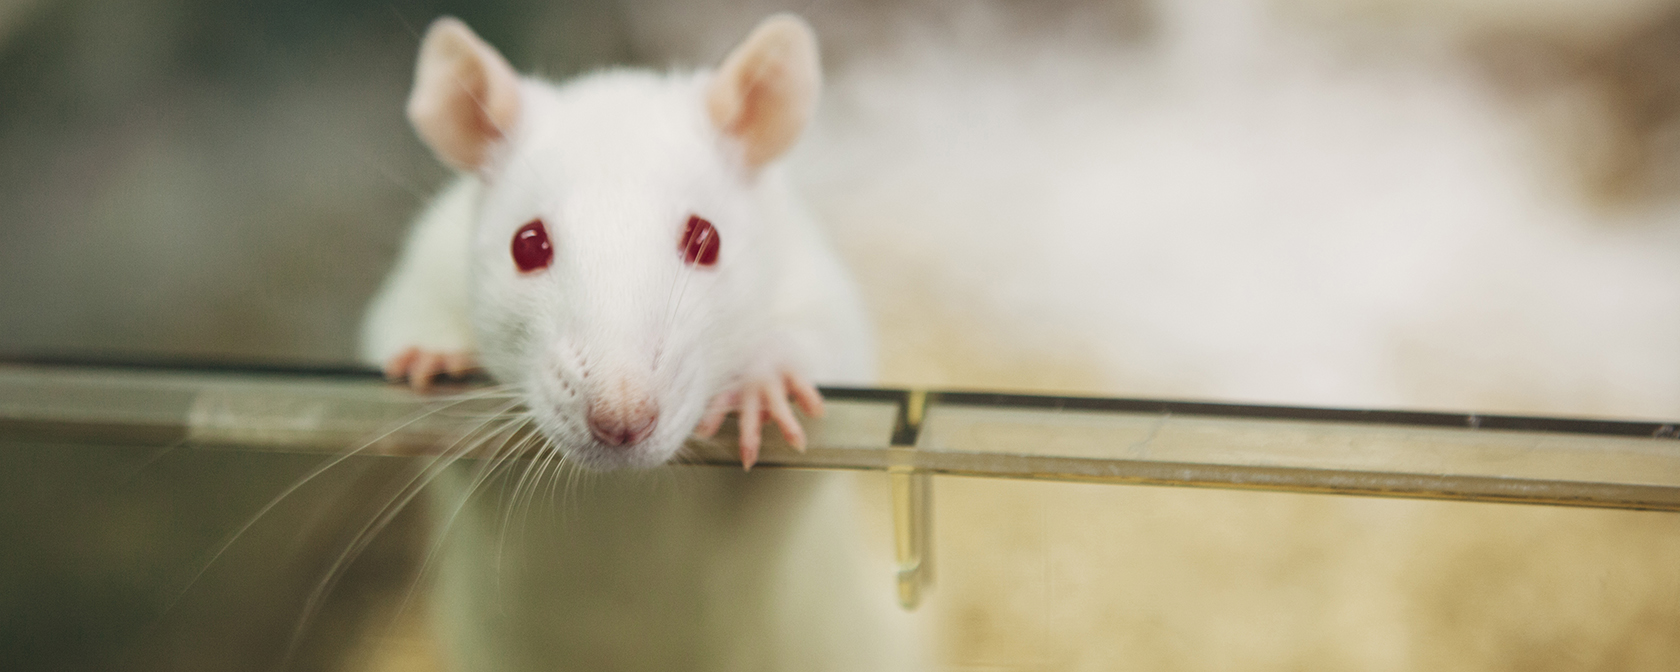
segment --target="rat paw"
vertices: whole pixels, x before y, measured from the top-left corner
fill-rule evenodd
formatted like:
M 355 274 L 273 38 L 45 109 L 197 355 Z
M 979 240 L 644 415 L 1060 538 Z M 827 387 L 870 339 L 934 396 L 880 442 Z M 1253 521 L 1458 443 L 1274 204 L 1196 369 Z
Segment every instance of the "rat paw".
M 751 379 L 743 383 L 740 388 L 722 393 L 714 397 L 694 433 L 699 436 L 709 437 L 715 434 L 729 412 L 739 411 L 739 444 L 743 467 L 749 470 L 757 461 L 761 444 L 761 429 L 766 415 L 774 420 L 787 442 L 801 452 L 807 447 L 805 434 L 788 401 L 790 396 L 803 412 L 810 417 L 822 417 L 823 403 L 821 395 L 813 385 L 796 373 L 784 371 L 777 376 Z
M 383 368 L 386 379 L 393 382 L 406 381 L 415 391 L 426 391 L 437 377 L 446 376 L 457 378 L 462 377 L 478 368 L 474 355 L 469 352 L 436 352 L 410 346 L 389 359 Z

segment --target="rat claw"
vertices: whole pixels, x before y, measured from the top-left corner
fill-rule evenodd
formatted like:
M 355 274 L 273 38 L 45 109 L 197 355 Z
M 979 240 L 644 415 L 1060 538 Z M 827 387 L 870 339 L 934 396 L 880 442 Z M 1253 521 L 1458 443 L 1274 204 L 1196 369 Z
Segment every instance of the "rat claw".
M 815 386 L 810 383 L 797 373 L 789 372 L 784 372 L 782 378 L 785 385 L 802 411 L 807 415 L 814 418 L 821 418 L 825 412 L 822 396 Z
M 740 450 L 744 469 L 749 471 L 758 459 L 760 449 L 762 412 L 760 394 L 756 391 L 748 391 L 741 399 L 739 420 Z
M 442 355 L 443 369 L 451 377 L 461 378 L 474 371 L 478 368 L 475 358 L 471 353 L 447 353 Z
M 470 352 L 431 352 L 418 347 L 408 347 L 389 359 L 383 367 L 383 373 L 390 382 L 406 381 L 409 387 L 418 392 L 424 392 L 430 388 L 435 379 L 446 376 L 459 378 L 478 368 L 474 354 Z
M 767 402 L 767 409 L 770 415 L 778 426 L 787 442 L 798 451 L 804 452 L 806 444 L 806 439 L 800 424 L 788 402 L 786 391 L 773 384 L 763 391 Z
M 716 434 L 728 413 L 737 405 L 738 394 L 733 392 L 726 392 L 715 395 L 694 431 L 695 435 L 704 438 L 709 438 Z
M 429 353 L 421 353 L 409 371 L 408 380 L 410 385 L 415 391 L 424 392 L 431 386 L 432 378 L 438 374 L 443 367 L 442 356 Z
M 767 416 L 774 422 L 789 445 L 802 453 L 807 448 L 808 438 L 794 409 L 794 404 L 809 417 L 821 417 L 824 411 L 820 392 L 800 375 L 785 371 L 772 378 L 748 379 L 739 389 L 714 395 L 694 430 L 695 435 L 704 438 L 714 436 L 730 411 L 738 411 L 739 447 L 743 467 L 748 470 L 756 464 L 761 453 L 764 420 Z
M 416 347 L 410 347 L 403 350 L 388 360 L 383 369 L 384 377 L 391 382 L 396 382 L 404 379 L 414 361 L 420 354 L 420 349 Z

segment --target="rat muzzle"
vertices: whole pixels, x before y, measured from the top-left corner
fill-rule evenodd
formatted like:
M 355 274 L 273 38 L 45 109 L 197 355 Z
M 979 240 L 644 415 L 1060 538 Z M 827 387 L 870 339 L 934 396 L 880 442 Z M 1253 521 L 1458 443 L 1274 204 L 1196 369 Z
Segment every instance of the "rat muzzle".
M 651 394 L 646 384 L 629 378 L 618 378 L 589 394 L 586 415 L 587 424 L 593 436 L 606 447 L 619 448 L 635 446 L 650 436 L 658 425 L 660 411 L 658 403 Z

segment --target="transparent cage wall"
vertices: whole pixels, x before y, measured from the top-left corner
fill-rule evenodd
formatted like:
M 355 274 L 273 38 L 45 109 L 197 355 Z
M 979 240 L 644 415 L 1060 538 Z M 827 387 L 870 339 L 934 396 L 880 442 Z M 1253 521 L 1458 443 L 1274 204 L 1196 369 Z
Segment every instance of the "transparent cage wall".
M 1680 589 L 1672 561 L 1680 550 L 1680 449 L 1673 424 L 1200 404 L 1161 401 L 882 390 L 829 390 L 831 414 L 813 423 L 808 452 L 768 445 L 763 467 L 866 470 L 871 553 L 893 554 L 900 573 L 880 577 L 926 620 L 944 669 L 1201 669 L 1221 663 L 1253 668 L 1346 661 L 1467 669 L 1520 654 L 1542 632 L 1552 638 L 1540 650 L 1561 669 L 1615 659 L 1653 665 L 1672 660 L 1674 617 L 1661 610 Z M 38 664 L 135 665 L 135 669 L 211 669 L 245 655 L 310 667 L 436 665 L 418 572 L 427 533 L 409 512 L 389 522 L 314 605 L 309 598 L 417 464 L 432 460 L 476 411 L 468 387 L 428 399 L 361 373 L 8 364 L 0 368 L 0 423 L 5 469 L 13 655 Z M 692 444 L 694 469 L 736 468 L 726 437 Z M 263 516 L 220 554 L 223 542 L 260 511 Z M 1393 501 L 1388 498 L 1525 504 Z

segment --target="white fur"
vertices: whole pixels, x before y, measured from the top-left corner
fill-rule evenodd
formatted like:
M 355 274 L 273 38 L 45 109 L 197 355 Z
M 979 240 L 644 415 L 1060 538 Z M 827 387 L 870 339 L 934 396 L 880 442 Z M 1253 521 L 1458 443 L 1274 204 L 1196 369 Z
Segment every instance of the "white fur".
M 378 367 L 411 345 L 441 352 L 473 351 L 476 347 L 468 314 L 469 292 L 469 257 L 462 252 L 470 241 L 473 209 L 478 199 L 479 186 L 475 180 L 461 179 L 437 196 L 417 220 L 391 272 L 364 318 L 360 351 L 362 361 Z
M 558 87 L 535 79 L 522 82 L 523 116 L 483 175 L 465 175 L 420 218 L 403 257 L 369 312 L 363 356 L 375 365 L 410 345 L 458 349 L 478 343 L 481 360 L 498 380 L 527 386 L 534 415 L 572 457 L 605 466 L 662 464 L 679 448 L 712 396 L 751 373 L 786 365 L 824 382 L 859 383 L 873 378 L 873 347 L 856 292 L 814 222 L 799 205 L 775 165 L 747 175 L 706 118 L 700 96 L 707 74 L 661 74 L 624 70 L 593 74 Z M 597 379 L 628 376 L 646 380 L 657 396 L 662 415 L 655 437 L 628 453 L 592 452 L 580 405 L 585 370 Z M 556 254 L 547 272 L 522 275 L 510 260 L 510 242 L 516 228 L 537 217 L 544 219 Z M 689 212 L 713 221 L 722 242 L 716 270 L 685 267 L 677 251 L 678 238 Z M 470 301 L 459 294 L 462 285 L 472 288 Z M 471 273 L 462 269 L 470 246 Z
M 838 260 L 773 165 L 748 170 L 702 108 L 708 73 L 660 74 L 625 70 L 593 74 L 558 86 L 531 78 L 519 82 L 520 115 L 472 175 L 464 175 L 421 217 L 394 273 L 370 309 L 363 353 L 374 365 L 407 347 L 472 348 L 497 380 L 519 386 L 536 424 L 574 467 L 653 467 L 667 461 L 689 436 L 710 398 L 749 377 L 793 370 L 819 382 L 864 383 L 873 378 L 873 346 L 864 311 Z M 597 474 L 569 484 L 564 499 L 574 507 L 540 530 L 504 527 L 508 488 L 472 496 L 472 476 L 465 468 L 445 476 L 433 503 L 450 538 L 440 566 L 442 636 L 456 669 L 791 670 L 914 670 L 920 654 L 895 603 L 886 554 L 865 558 L 855 526 L 850 475 L 667 468 L 649 472 Z M 611 389 L 636 386 L 652 394 L 661 410 L 653 436 L 635 445 L 610 449 L 595 441 L 585 423 L 586 400 L 603 382 Z M 715 270 L 684 266 L 678 251 L 679 236 L 690 212 L 713 221 L 722 244 Z M 510 255 L 513 232 L 533 218 L 544 220 L 555 255 L 542 272 L 520 273 Z

